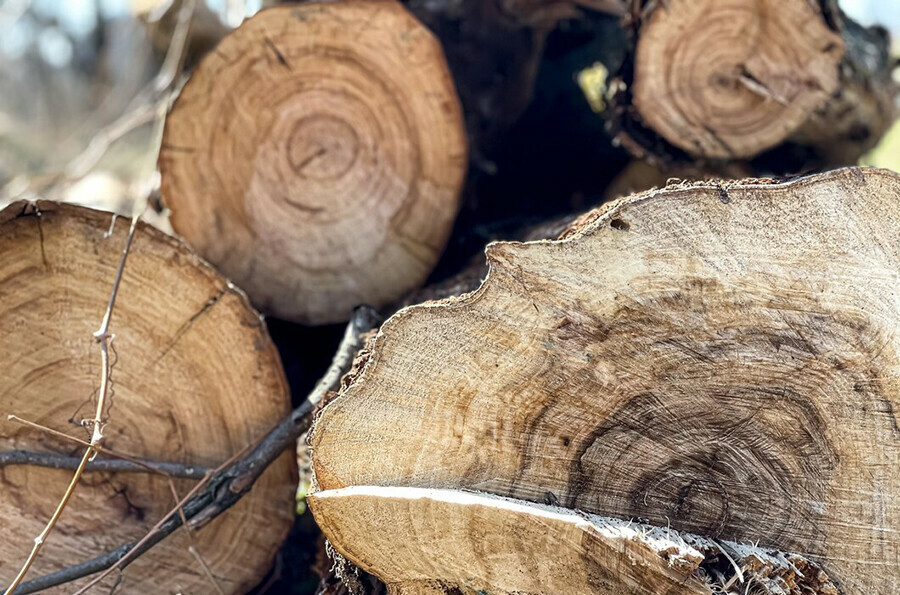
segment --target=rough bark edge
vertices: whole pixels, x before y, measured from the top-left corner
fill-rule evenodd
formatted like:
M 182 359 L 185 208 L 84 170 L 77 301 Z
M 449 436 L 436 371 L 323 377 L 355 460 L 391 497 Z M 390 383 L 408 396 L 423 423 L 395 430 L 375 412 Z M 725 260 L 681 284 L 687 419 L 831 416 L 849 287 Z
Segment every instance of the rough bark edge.
M 714 190 L 722 202 L 730 201 L 729 192 L 733 189 L 741 189 L 763 185 L 779 189 L 825 183 L 835 180 L 851 178 L 860 179 L 864 174 L 900 179 L 900 174 L 887 169 L 871 167 L 847 167 L 823 173 L 780 180 L 773 178 L 757 178 L 723 181 L 677 181 L 665 187 L 628 195 L 606 203 L 597 208 L 575 217 L 562 230 L 556 239 L 540 239 L 523 242 L 490 242 L 484 251 L 488 272 L 479 285 L 470 291 L 408 306 L 401 308 L 380 326 L 376 335 L 367 346 L 367 353 L 360 354 L 359 361 L 353 363 L 361 370 L 347 383 L 342 383 L 338 398 L 350 387 L 364 381 L 369 368 L 375 366 L 380 355 L 379 342 L 396 325 L 402 324 L 404 318 L 417 315 L 419 311 L 433 308 L 462 309 L 479 300 L 492 283 L 497 269 L 505 266 L 495 254 L 506 246 L 513 246 L 525 244 L 562 244 L 576 241 L 606 225 L 615 226 L 616 217 L 612 216 L 623 207 L 656 198 L 663 194 L 672 200 L 699 189 Z M 314 422 L 310 432 L 310 440 L 314 436 L 317 426 Z
M 653 199 L 663 194 L 673 199 L 699 189 L 714 190 L 722 202 L 730 202 L 729 190 L 764 186 L 783 189 L 850 178 L 859 179 L 866 174 L 900 179 L 900 175 L 890 170 L 870 167 L 846 167 L 825 173 L 782 180 L 774 178 L 751 178 L 739 180 L 674 180 L 665 186 L 617 198 L 581 215 L 566 217 L 538 227 L 529 240 L 522 242 L 491 242 L 485 249 L 485 265 L 475 262 L 463 272 L 463 281 L 456 283 L 453 278 L 443 286 L 436 299 L 428 295 L 423 303 L 406 303 L 367 338 L 353 361 L 352 369 L 343 377 L 339 392 L 328 397 L 328 402 L 339 399 L 351 387 L 365 380 L 366 374 L 377 365 L 380 355 L 379 343 L 394 325 L 402 324 L 405 317 L 418 315 L 420 311 L 433 308 L 462 309 L 482 298 L 498 269 L 504 267 L 493 252 L 507 245 L 573 243 L 607 225 L 615 226 L 615 215 L 622 207 Z M 820 590 L 794 591 L 776 590 L 763 591 L 761 595 L 840 595 L 840 591 L 828 581 L 827 574 L 803 556 L 755 546 L 735 544 L 739 556 L 747 560 L 748 568 L 764 584 L 776 584 L 779 578 L 789 584 L 799 584 L 796 579 L 820 581 Z M 328 551 L 334 562 L 336 573 L 358 576 L 359 569 L 329 543 Z M 312 465 L 310 496 L 336 490 L 321 490 Z M 324 405 L 318 411 L 307 434 L 307 442 L 311 445 Z M 713 559 L 697 566 L 711 572 L 716 566 Z M 365 592 L 353 590 L 360 585 L 351 578 L 347 586 L 353 594 Z M 805 568 L 815 568 L 815 577 L 805 579 Z M 708 546 L 716 542 L 707 538 L 694 536 Z M 473 275 L 472 270 L 486 270 L 486 275 Z M 544 232 L 551 230 L 553 237 L 540 236 Z M 447 595 L 454 595 L 458 592 L 451 589 Z M 446 294 L 457 289 L 464 292 Z
M 607 108 L 603 114 L 606 129 L 613 139 L 613 143 L 622 147 L 637 159 L 645 160 L 661 169 L 692 163 L 701 163 L 719 167 L 723 164 L 743 160 L 715 159 L 692 155 L 675 146 L 646 124 L 634 105 L 632 91 L 634 80 L 634 60 L 641 27 L 654 10 L 665 10 L 666 2 L 662 0 L 633 0 L 631 10 L 621 21 L 628 41 L 624 59 L 621 64 L 607 64 L 610 74 L 607 84 Z M 809 0 L 819 10 L 826 25 L 841 36 L 845 43 L 846 49 L 839 65 L 839 93 L 844 86 L 854 85 L 869 90 L 874 95 L 880 92 L 895 98 L 898 94 L 898 87 L 892 80 L 893 63 L 888 52 L 889 39 L 884 36 L 882 27 L 862 27 L 845 15 L 835 0 Z M 885 61 L 874 68 L 870 68 L 871 56 L 861 45 L 859 37 L 874 45 L 881 45 L 881 52 Z M 791 144 L 796 138 L 801 146 L 812 140 L 804 137 L 804 128 L 812 120 L 812 116 L 793 133 L 785 138 L 783 144 Z M 849 163 L 835 163 L 827 159 L 827 146 L 821 148 L 823 165 L 849 165 Z M 888 126 L 873 132 L 870 147 L 888 130 Z M 830 103 L 836 99 L 834 94 L 819 111 L 826 112 Z M 760 152 L 762 156 L 779 147 Z M 871 90 L 871 86 L 879 86 L 881 90 Z M 864 154 L 862 149 L 857 158 Z

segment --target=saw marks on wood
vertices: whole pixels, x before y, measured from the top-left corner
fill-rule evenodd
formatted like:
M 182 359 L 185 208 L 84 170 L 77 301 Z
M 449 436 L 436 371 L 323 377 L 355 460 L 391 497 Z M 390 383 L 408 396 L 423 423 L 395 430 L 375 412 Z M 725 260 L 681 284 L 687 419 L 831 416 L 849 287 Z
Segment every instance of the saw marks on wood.
M 460 105 L 438 41 L 397 2 L 352 0 L 338 3 L 313 2 L 264 10 L 241 26 L 202 61 L 174 105 L 166 124 L 160 160 L 163 195 L 175 230 L 246 291 L 258 307 L 279 317 L 315 324 L 347 320 L 353 307 L 363 302 L 380 307 L 423 283 L 441 254 L 453 224 L 466 165 L 466 142 Z
M 840 35 L 827 24 L 817 3 L 807 0 L 671 0 L 654 9 L 640 30 L 636 51 L 633 94 L 635 106 L 646 123 L 674 145 L 693 155 L 720 159 L 750 157 L 783 141 L 810 116 L 810 112 L 824 103 L 839 84 L 838 68 L 844 48 Z
M 672 187 L 620 200 L 580 219 L 560 242 L 495 243 L 486 250 L 491 269 L 486 283 L 470 295 L 402 310 L 383 326 L 364 370 L 322 414 L 312 440 L 316 478 L 322 491 L 357 485 L 473 489 L 534 502 L 548 502 L 613 518 L 641 520 L 659 526 L 803 554 L 820 563 L 844 594 L 889 593 L 900 590 L 900 428 L 900 334 L 900 177 L 890 171 L 852 168 L 782 183 L 704 183 Z
M 247 303 L 246 298 L 183 244 L 141 223 L 129 255 L 111 323 L 112 387 L 105 446 L 134 456 L 164 462 L 215 467 L 262 436 L 289 412 L 290 400 L 279 357 L 258 314 Z M 5 420 L 10 413 L 74 436 L 87 437 L 77 422 L 91 416 L 100 374 L 99 352 L 92 336 L 103 316 L 129 222 L 119 220 L 111 237 L 105 238 L 111 215 L 83 208 L 40 202 L 37 207 L 17 202 L 0 213 L 0 358 L 0 447 L 81 456 L 82 447 Z M 193 543 L 226 593 L 244 593 L 261 580 L 292 523 L 296 468 L 286 452 L 234 508 L 194 535 L 193 541 L 180 530 L 128 566 L 115 593 L 215 592 L 201 566 L 186 548 Z M 51 539 L 46 544 L 32 571 L 37 576 L 92 558 L 143 536 L 175 503 L 167 478 L 158 475 L 89 473 L 84 476 Z M 26 466 L 0 467 L 0 584 L 8 585 L 65 491 L 73 472 Z M 174 480 L 180 496 L 186 496 L 195 481 Z M 50 591 L 71 593 L 80 582 Z

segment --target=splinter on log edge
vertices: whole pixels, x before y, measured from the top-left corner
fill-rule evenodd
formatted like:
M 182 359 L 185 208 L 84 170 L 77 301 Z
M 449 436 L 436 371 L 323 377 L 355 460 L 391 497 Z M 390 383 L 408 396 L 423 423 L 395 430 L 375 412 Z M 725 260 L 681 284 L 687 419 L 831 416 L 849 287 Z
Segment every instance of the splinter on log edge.
M 166 122 L 159 163 L 163 200 L 170 209 L 173 228 L 246 292 L 257 307 L 276 316 L 312 325 L 348 320 L 353 307 L 364 302 L 379 307 L 422 284 L 442 253 L 458 209 L 459 194 L 467 164 L 467 148 L 461 107 L 439 43 L 430 32 L 394 0 L 349 0 L 335 3 L 315 2 L 265 9 L 244 23 L 201 62 L 175 103 Z
M 695 535 L 799 555 L 821 568 L 843 595 L 900 592 L 896 563 L 900 549 L 900 433 L 895 412 L 900 410 L 900 226 L 900 175 L 886 170 L 851 168 L 780 183 L 761 181 L 683 184 L 622 199 L 580 218 L 558 241 L 491 244 L 486 250 L 491 272 L 475 293 L 403 309 L 382 325 L 360 374 L 324 409 L 311 438 L 316 488 L 320 493 L 357 486 L 474 490 L 626 521 L 630 519 Z M 362 545 L 338 540 L 335 548 L 349 553 Z M 508 563 L 483 551 L 484 565 Z M 324 532 L 334 538 L 328 518 L 319 518 Z M 425 530 L 425 519 L 412 523 L 410 531 Z M 441 580 L 440 565 L 434 565 L 430 579 Z

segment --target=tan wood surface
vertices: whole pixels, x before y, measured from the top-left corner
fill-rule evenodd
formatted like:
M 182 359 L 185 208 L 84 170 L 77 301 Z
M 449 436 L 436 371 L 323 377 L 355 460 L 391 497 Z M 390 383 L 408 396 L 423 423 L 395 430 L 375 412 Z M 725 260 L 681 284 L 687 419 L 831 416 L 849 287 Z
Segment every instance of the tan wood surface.
M 377 307 L 390 302 L 424 282 L 444 248 L 458 208 L 459 193 L 467 163 L 465 133 L 459 101 L 439 43 L 427 29 L 394 0 L 349 0 L 335 3 L 315 2 L 270 8 L 249 19 L 201 62 L 175 103 L 166 124 L 160 160 L 163 199 L 172 211 L 172 226 L 194 247 L 247 292 L 257 307 L 279 317 L 315 324 L 347 320 L 353 307 L 363 302 Z
M 215 467 L 263 435 L 289 411 L 290 399 L 279 358 L 261 319 L 242 294 L 183 244 L 141 223 L 130 252 L 111 323 L 112 392 L 105 435 L 107 447 L 139 457 L 164 462 Z M 103 316 L 129 223 L 120 219 L 107 239 L 111 215 L 79 207 L 39 203 L 40 213 L 18 202 L 0 213 L 0 450 L 28 450 L 81 456 L 80 446 L 6 420 L 9 413 L 80 438 L 90 437 L 76 422 L 93 416 L 92 398 L 98 386 L 101 360 L 93 335 Z M 188 548 L 193 543 L 226 593 L 244 593 L 264 577 L 292 523 L 296 470 L 291 453 L 286 453 L 259 480 L 254 489 L 232 509 L 190 538 L 180 530 L 128 566 L 115 593 L 215 593 L 215 589 Z M 175 503 L 168 480 L 157 474 L 87 473 L 31 571 L 31 578 L 83 561 L 143 536 Z M 0 587 L 11 581 L 66 489 L 73 472 L 28 466 L 0 467 Z M 185 496 L 196 481 L 173 480 L 180 497 Z M 70 594 L 84 581 L 50 591 Z
M 821 565 L 844 593 L 857 595 L 900 591 L 900 433 L 896 413 L 900 408 L 900 175 L 884 170 L 851 168 L 779 184 L 756 182 L 684 184 L 622 199 L 581 218 L 558 242 L 494 243 L 487 248 L 490 274 L 481 288 L 465 296 L 403 309 L 382 326 L 363 371 L 321 415 L 312 438 L 314 470 L 320 490 L 366 485 L 471 489 L 623 519 L 639 518 L 658 526 L 806 555 Z
M 816 2 L 805 0 L 671 0 L 654 9 L 640 30 L 636 50 L 633 92 L 634 102 L 644 122 L 674 145 L 696 156 L 712 158 L 738 158 L 752 156 L 781 142 L 806 121 L 812 110 L 824 104 L 839 83 L 839 66 L 844 48 L 840 35 L 827 24 Z

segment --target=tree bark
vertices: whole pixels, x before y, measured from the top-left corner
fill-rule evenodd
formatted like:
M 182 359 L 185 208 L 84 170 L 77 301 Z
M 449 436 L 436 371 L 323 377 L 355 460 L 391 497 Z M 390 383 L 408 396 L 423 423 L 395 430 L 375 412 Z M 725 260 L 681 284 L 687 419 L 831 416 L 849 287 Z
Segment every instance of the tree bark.
M 112 398 L 103 446 L 144 459 L 213 468 L 259 437 L 289 412 L 290 400 L 279 357 L 258 314 L 250 308 L 244 295 L 181 243 L 141 223 L 133 242 L 112 319 Z M 103 315 L 127 225 L 118 224 L 109 238 L 110 215 L 88 209 L 42 202 L 35 204 L 15 203 L 0 212 L 0 334 L 0 358 L 5 362 L 0 381 L 0 449 L 72 455 L 82 447 L 4 419 L 12 413 L 71 435 L 82 436 L 81 419 L 93 415 L 90 405 L 99 373 L 93 332 Z M 199 552 L 226 593 L 244 592 L 261 580 L 291 525 L 296 472 L 291 453 L 286 453 L 270 467 L 243 502 L 193 537 L 181 532 L 133 563 L 123 575 L 116 593 L 201 592 L 214 589 L 187 549 L 190 544 Z M 107 470 L 84 475 L 59 525 L 34 565 L 35 574 L 46 574 L 103 553 L 142 536 L 175 505 L 168 477 L 162 474 L 113 473 Z M 8 584 L 63 493 L 72 472 L 18 464 L 0 469 L 0 527 L 0 586 Z M 172 479 L 182 497 L 197 481 Z M 84 580 L 50 591 L 72 593 Z
M 163 200 L 171 210 L 172 227 L 203 255 L 248 292 L 255 305 L 274 316 L 315 325 L 346 320 L 357 304 L 384 305 L 423 282 L 437 261 L 448 238 L 458 208 L 459 192 L 467 164 L 465 134 L 459 102 L 438 41 L 396 1 L 350 1 L 337 3 L 316 2 L 266 9 L 246 22 L 200 63 L 175 104 L 166 123 L 160 160 Z
M 633 518 L 697 535 L 797 553 L 820 565 L 843 594 L 886 593 L 900 589 L 893 566 L 900 547 L 900 473 L 891 462 L 900 456 L 895 410 L 900 406 L 900 346 L 896 332 L 900 263 L 899 176 L 884 170 L 852 168 L 778 184 L 764 180 L 684 183 L 617 201 L 581 217 L 557 242 L 495 243 L 487 249 L 490 273 L 481 288 L 460 298 L 404 309 L 383 325 L 362 373 L 322 412 L 311 439 L 315 477 L 322 492 L 353 486 L 413 487 L 476 490 L 533 502 L 557 502 L 567 508 L 624 520 Z

